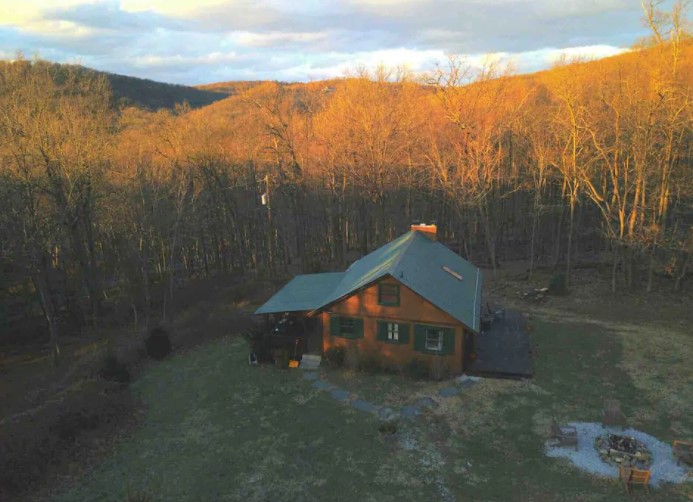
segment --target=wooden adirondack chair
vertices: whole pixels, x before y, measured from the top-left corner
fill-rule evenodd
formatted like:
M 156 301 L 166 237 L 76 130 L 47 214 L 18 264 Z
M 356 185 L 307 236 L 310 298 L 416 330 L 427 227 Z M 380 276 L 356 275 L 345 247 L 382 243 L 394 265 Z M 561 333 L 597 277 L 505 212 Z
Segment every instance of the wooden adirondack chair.
M 578 444 L 577 429 L 573 426 L 566 426 L 568 425 L 560 426 L 554 419 L 551 426 L 551 434 L 550 439 L 556 440 L 559 446 L 574 446 L 575 450 L 578 451 Z
M 630 493 L 630 487 L 634 485 L 642 485 L 648 494 L 649 490 L 648 486 L 651 474 L 650 470 L 643 470 L 627 467 L 619 466 L 619 479 L 624 485 L 627 493 Z
M 616 425 L 625 426 L 626 422 L 624 413 L 621 410 L 620 401 L 613 399 L 606 399 L 604 403 L 603 424 L 608 425 Z
M 672 446 L 673 454 L 677 460 L 677 464 L 678 466 L 682 460 L 685 464 L 693 465 L 693 441 L 674 440 Z

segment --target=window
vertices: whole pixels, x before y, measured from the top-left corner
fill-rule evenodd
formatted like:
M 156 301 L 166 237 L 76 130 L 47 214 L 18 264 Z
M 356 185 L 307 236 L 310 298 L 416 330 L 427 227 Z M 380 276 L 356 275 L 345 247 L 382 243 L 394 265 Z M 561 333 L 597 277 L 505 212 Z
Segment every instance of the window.
M 418 324 L 414 326 L 414 342 L 413 347 L 415 351 L 435 355 L 450 355 L 455 353 L 455 329 L 450 327 Z
M 427 329 L 425 335 L 425 349 L 428 350 L 438 352 L 442 352 L 443 348 L 443 332 L 439 330 L 433 329 Z
M 342 336 L 353 336 L 355 332 L 355 323 L 353 318 L 345 318 L 340 318 L 339 331 Z
M 380 284 L 378 288 L 378 302 L 380 305 L 391 306 L 399 306 L 400 302 L 400 292 L 399 285 L 395 284 Z
M 399 325 L 396 323 L 387 323 L 387 337 L 389 341 L 398 341 L 399 339 Z
M 336 316 L 334 315 L 330 317 L 330 334 L 333 336 L 337 336 L 347 338 L 362 338 L 364 334 L 363 328 L 364 324 L 363 319 L 357 318 Z
M 379 320 L 377 323 L 377 339 L 380 341 L 395 344 L 408 344 L 409 340 L 409 324 L 403 323 L 393 322 L 389 320 Z

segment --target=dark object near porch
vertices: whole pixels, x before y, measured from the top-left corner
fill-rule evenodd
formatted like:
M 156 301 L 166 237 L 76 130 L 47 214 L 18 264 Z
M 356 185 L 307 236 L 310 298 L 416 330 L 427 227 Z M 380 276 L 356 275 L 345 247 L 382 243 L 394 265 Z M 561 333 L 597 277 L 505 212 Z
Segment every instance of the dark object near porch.
M 271 333 L 273 335 L 292 336 L 292 337 L 301 336 L 304 332 L 304 328 L 303 324 L 300 319 L 293 317 L 282 317 L 277 323 L 272 330 Z
M 158 327 L 154 327 L 150 333 L 145 342 L 147 353 L 150 358 L 157 360 L 162 360 L 171 353 L 171 344 L 169 336 L 165 329 Z
M 247 331 L 243 335 L 250 347 L 255 363 L 265 363 L 272 362 L 273 358 L 269 342 L 269 336 L 267 333 L 267 329 L 260 326 L 256 326 Z M 251 358 L 249 355 L 249 363 L 252 364 Z
M 621 410 L 620 401 L 613 399 L 608 399 L 604 401 L 603 422 L 604 425 L 617 425 L 624 426 L 626 422 L 624 413 Z
M 499 314 L 491 313 L 492 320 L 490 326 L 474 336 L 475 358 L 470 357 L 470 352 L 465 350 L 465 371 L 470 374 L 486 376 L 513 378 L 526 378 L 532 376 L 532 366 L 529 339 L 525 327 L 525 321 L 521 313 L 511 310 L 497 310 Z
M 109 353 L 104 356 L 101 362 L 101 366 L 99 370 L 99 375 L 105 380 L 121 383 L 128 383 L 130 380 L 130 374 L 125 364 L 118 360 L 115 354 Z
M 558 442 L 558 446 L 574 446 L 577 452 L 578 444 L 577 429 L 573 426 L 566 426 L 568 425 L 561 426 L 556 422 L 552 420 L 550 439 Z
M 677 461 L 678 466 L 682 460 L 685 464 L 693 465 L 693 442 L 689 441 L 675 440 L 672 445 L 673 454 Z

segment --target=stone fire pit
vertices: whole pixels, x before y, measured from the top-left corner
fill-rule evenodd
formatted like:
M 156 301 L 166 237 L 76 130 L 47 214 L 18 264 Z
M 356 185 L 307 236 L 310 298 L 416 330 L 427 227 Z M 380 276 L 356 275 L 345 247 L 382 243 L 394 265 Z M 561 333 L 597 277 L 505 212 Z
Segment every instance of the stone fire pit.
M 651 464 L 651 459 L 652 455 L 648 448 L 640 441 L 633 437 L 607 433 L 596 438 L 594 442 L 595 447 L 598 451 L 601 459 L 605 462 L 612 465 L 622 465 L 625 467 L 633 467 L 639 469 L 649 469 Z
M 567 425 L 575 426 L 578 434 L 578 449 L 554 445 L 550 439 L 545 442 L 545 451 L 547 456 L 557 458 L 564 458 L 580 469 L 594 475 L 617 479 L 619 475 L 618 462 L 608 462 L 603 460 L 600 455 L 600 449 L 595 447 L 599 439 L 608 435 L 617 435 L 633 438 L 646 446 L 646 452 L 650 451 L 649 457 L 651 477 L 649 485 L 656 487 L 663 483 L 680 483 L 693 482 L 693 469 L 685 464 L 677 465 L 676 459 L 673 454 L 671 445 L 645 433 L 631 428 L 624 429 L 620 427 L 605 426 L 600 423 L 571 422 Z

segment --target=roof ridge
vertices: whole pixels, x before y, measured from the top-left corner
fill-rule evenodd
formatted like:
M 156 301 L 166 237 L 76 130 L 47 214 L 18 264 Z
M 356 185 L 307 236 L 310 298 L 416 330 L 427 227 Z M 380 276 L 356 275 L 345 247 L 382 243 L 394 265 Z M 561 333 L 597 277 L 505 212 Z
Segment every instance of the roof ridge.
M 406 244 L 403 248 L 398 254 L 397 259 L 393 263 L 390 268 L 390 275 L 394 277 L 393 273 L 397 268 L 411 245 L 416 238 L 418 233 L 417 231 L 410 231 L 409 233 L 414 235 Z M 425 238 L 427 237 L 421 236 Z

